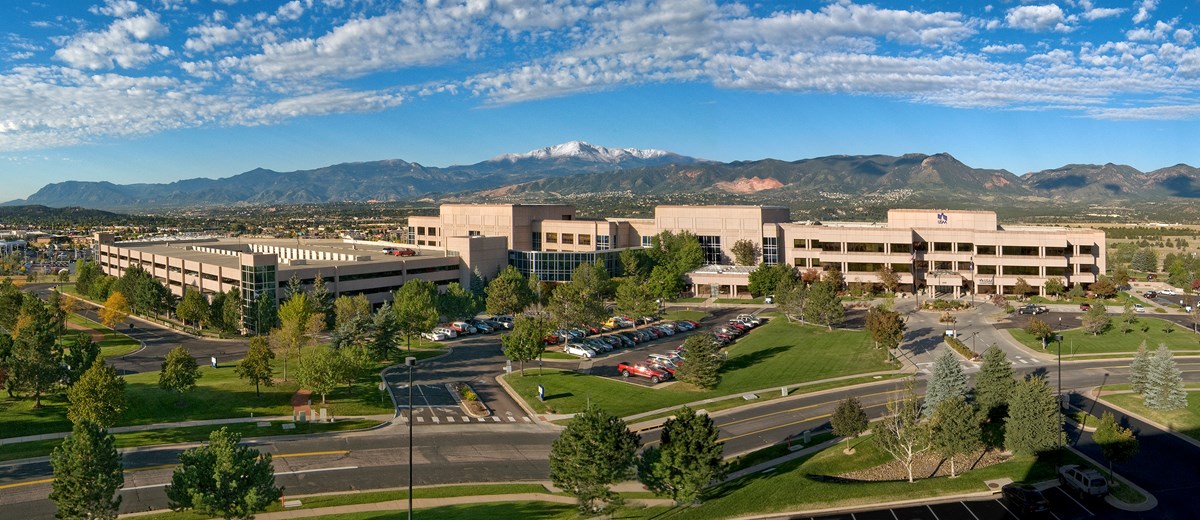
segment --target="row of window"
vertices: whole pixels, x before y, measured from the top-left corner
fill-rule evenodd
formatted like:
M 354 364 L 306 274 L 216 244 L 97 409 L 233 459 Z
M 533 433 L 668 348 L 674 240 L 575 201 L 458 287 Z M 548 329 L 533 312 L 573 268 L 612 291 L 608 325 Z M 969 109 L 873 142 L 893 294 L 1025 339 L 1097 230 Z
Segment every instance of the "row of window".
M 1071 269 L 1064 267 L 1012 266 L 981 265 L 976 266 L 976 273 L 982 275 L 1033 276 L 1042 276 L 1042 268 L 1046 276 L 1056 276 L 1063 277 L 1071 274 Z M 937 262 L 915 262 L 915 268 L 920 270 L 971 272 L 971 262 L 935 261 Z M 810 258 L 795 257 L 793 261 L 793 266 L 799 268 L 843 269 L 839 262 L 822 262 L 816 258 Z M 885 266 L 881 263 L 847 262 L 845 266 L 845 272 L 864 273 L 872 273 L 877 272 Z M 885 265 L 890 265 L 893 271 L 899 273 L 911 273 L 914 267 L 914 263 L 893 263 Z M 1094 266 L 1090 264 L 1078 264 L 1076 273 L 1091 273 Z
M 979 255 L 996 255 L 998 250 L 1004 256 L 1042 256 L 1040 246 L 1010 246 L 976 245 L 968 243 L 934 242 L 930 244 L 921 242 L 915 244 L 901 243 L 826 242 L 814 239 L 798 239 L 793 239 L 793 249 L 817 249 L 828 252 L 890 253 L 935 252 L 950 252 L 973 253 Z M 1062 247 L 1045 247 L 1045 256 L 1067 256 L 1070 249 Z M 1079 245 L 1079 255 L 1094 255 L 1093 245 Z M 764 249 L 767 240 L 774 237 L 764 237 Z
M 592 242 L 592 235 L 586 234 L 561 233 L 553 232 L 545 232 L 543 243 L 554 244 L 574 245 L 577 241 L 579 245 L 591 246 Z M 536 242 L 537 242 L 539 233 L 534 232 Z M 610 237 L 604 236 L 597 239 L 602 238 L 606 240 Z

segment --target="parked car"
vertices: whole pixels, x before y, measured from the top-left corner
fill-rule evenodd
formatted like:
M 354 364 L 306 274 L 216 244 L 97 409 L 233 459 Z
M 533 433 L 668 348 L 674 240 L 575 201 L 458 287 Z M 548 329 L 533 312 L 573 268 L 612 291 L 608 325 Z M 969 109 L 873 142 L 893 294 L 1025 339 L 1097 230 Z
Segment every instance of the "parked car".
M 759 318 L 751 314 L 739 314 L 736 319 L 744 323 L 748 323 L 752 326 L 757 326 L 761 324 L 761 322 Z
M 584 345 L 589 347 L 598 353 L 603 352 L 608 352 L 613 350 L 613 346 L 597 338 L 590 338 L 582 342 Z
M 434 341 L 444 341 L 450 338 L 446 334 L 439 332 L 428 332 L 426 333 L 422 333 L 422 337 L 429 340 Z
M 583 358 L 591 358 L 595 356 L 595 352 L 581 344 L 569 343 L 563 349 L 564 353 L 574 355 Z
M 504 315 L 494 316 L 491 320 L 501 323 L 505 329 L 512 329 L 514 321 L 514 316 Z
M 477 329 L 466 322 L 462 321 L 457 321 L 450 324 L 449 327 L 454 330 L 460 335 L 469 334 L 473 334 L 477 332 Z
M 764 296 L 764 304 L 774 304 L 775 302 L 775 295 L 771 294 Z
M 1043 313 L 1048 312 L 1048 308 L 1044 306 L 1040 306 L 1032 303 L 1021 307 L 1018 311 L 1019 314 L 1024 314 L 1035 315 Z
M 1147 311 L 1145 308 L 1142 304 L 1138 303 L 1134 303 L 1134 308 L 1135 312 L 1139 313 L 1143 313 Z
M 674 376 L 678 367 L 677 365 L 669 361 L 665 361 L 657 359 L 647 359 L 645 362 L 650 365 L 665 371 Z
M 1081 303 L 1079 307 L 1081 311 L 1088 311 L 1092 308 L 1091 307 L 1090 303 Z
M 1149 299 L 1153 299 L 1157 298 L 1158 294 L 1156 291 L 1151 290 L 1143 292 L 1143 296 Z
M 1077 465 L 1066 465 L 1058 469 L 1058 478 L 1065 491 L 1072 491 L 1081 496 L 1089 496 L 1097 498 L 1102 498 L 1108 494 L 1109 488 L 1107 481 L 1098 471 L 1088 468 L 1083 468 Z
M 454 329 L 447 327 L 438 327 L 431 332 L 445 334 L 447 337 L 452 339 L 457 337 L 458 333 Z
M 631 375 L 649 378 L 652 383 L 656 384 L 671 377 L 670 372 L 646 363 L 618 363 L 617 368 L 618 372 L 624 377 L 630 377 Z
M 1167 296 L 1174 296 L 1178 294 L 1176 290 L 1170 289 L 1164 289 L 1159 291 L 1159 294 Z
M 1043 494 L 1031 485 L 1011 483 L 1002 487 L 1002 491 L 1003 497 L 1009 502 L 1009 509 L 1019 515 L 1026 515 L 1042 513 L 1049 511 L 1049 502 Z
M 484 333 L 488 334 L 492 333 L 496 331 L 496 329 L 484 321 L 482 320 L 468 320 L 467 323 L 476 329 L 480 333 Z
M 551 333 L 544 337 L 544 344 L 551 345 L 560 343 L 564 340 L 562 337 L 554 333 Z

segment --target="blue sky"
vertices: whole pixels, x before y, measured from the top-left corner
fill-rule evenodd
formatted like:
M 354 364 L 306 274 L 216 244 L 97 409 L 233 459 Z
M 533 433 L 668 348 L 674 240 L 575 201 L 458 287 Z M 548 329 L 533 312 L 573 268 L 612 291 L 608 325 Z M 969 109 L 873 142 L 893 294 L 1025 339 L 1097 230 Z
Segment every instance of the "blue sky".
M 970 166 L 1007 169 L 1019 174 L 1074 163 L 1124 163 L 1147 171 L 1183 162 L 1200 167 L 1200 50 L 1197 46 L 1197 1 L 1095 0 L 960 2 L 769 2 L 542 0 L 395 1 L 377 0 L 65 0 L 2 3 L 0 14 L 0 200 L 23 198 L 47 183 L 68 180 L 163 182 L 194 177 L 226 177 L 258 167 L 284 171 L 355 161 L 399 158 L 433 166 L 471 163 L 577 139 L 611 147 L 657 148 L 715 160 L 775 158 L 789 160 L 835 154 L 951 153 Z

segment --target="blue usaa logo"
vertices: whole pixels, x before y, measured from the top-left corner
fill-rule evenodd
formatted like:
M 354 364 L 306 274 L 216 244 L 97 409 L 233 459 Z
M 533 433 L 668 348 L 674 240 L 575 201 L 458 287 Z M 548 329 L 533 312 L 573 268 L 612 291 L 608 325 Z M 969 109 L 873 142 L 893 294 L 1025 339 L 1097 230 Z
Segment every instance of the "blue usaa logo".
M 940 212 L 937 214 L 938 224 L 947 224 L 948 222 L 948 216 L 944 213 Z

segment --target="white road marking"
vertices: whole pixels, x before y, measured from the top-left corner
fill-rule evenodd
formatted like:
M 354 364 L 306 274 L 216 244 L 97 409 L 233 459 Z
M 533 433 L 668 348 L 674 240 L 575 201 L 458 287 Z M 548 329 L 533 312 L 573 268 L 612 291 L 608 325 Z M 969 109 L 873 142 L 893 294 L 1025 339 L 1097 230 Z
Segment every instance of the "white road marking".
M 524 422 L 532 422 L 530 417 L 526 416 L 522 418 L 526 421 Z
M 1007 512 L 1013 517 L 1018 519 L 1019 520 L 1020 517 L 1018 516 L 1010 510 L 1004 505 L 1002 501 L 998 500 L 995 502 L 1000 505 Z
M 493 421 L 495 422 L 499 422 L 501 421 L 499 417 L 497 416 L 492 416 Z
M 420 416 L 417 417 L 417 422 L 422 423 L 424 422 L 424 417 Z
M 466 416 L 462 416 L 461 418 L 463 423 L 468 423 L 470 422 L 470 418 Z
M 936 512 L 934 512 L 931 506 L 927 504 L 927 508 L 933 515 L 935 520 L 939 520 L 941 519 L 937 516 Z
M 451 423 L 455 422 L 454 417 L 452 416 L 448 416 L 447 419 L 447 421 Z
M 973 511 L 967 506 L 965 502 L 960 501 L 960 503 L 971 515 L 975 520 L 980 520 L 977 515 L 975 515 Z
M 345 467 L 323 468 L 285 472 L 279 472 L 275 473 L 276 476 L 308 473 L 323 472 L 345 470 L 358 469 L 358 466 L 343 466 Z
M 146 489 L 164 487 L 170 483 L 163 483 L 161 484 L 157 484 L 140 486 L 130 487 L 124 487 L 120 489 L 126 491 L 133 490 Z
M 478 420 L 478 422 L 485 422 L 485 418 L 483 417 L 479 417 Z
M 409 418 L 406 416 L 402 414 L 400 417 L 401 421 L 405 423 L 409 422 Z
M 433 415 L 432 420 L 435 423 L 439 423 L 440 425 L 440 418 L 436 416 L 434 416 Z
M 1075 503 L 1082 509 L 1090 516 L 1096 516 L 1092 512 L 1081 503 L 1074 498 L 1068 493 L 1064 490 L 1063 490 L 1061 486 L 1055 487 L 1063 494 L 1068 497 L 1071 501 Z
M 510 416 L 508 418 L 509 422 L 516 422 L 516 419 L 514 417 Z

